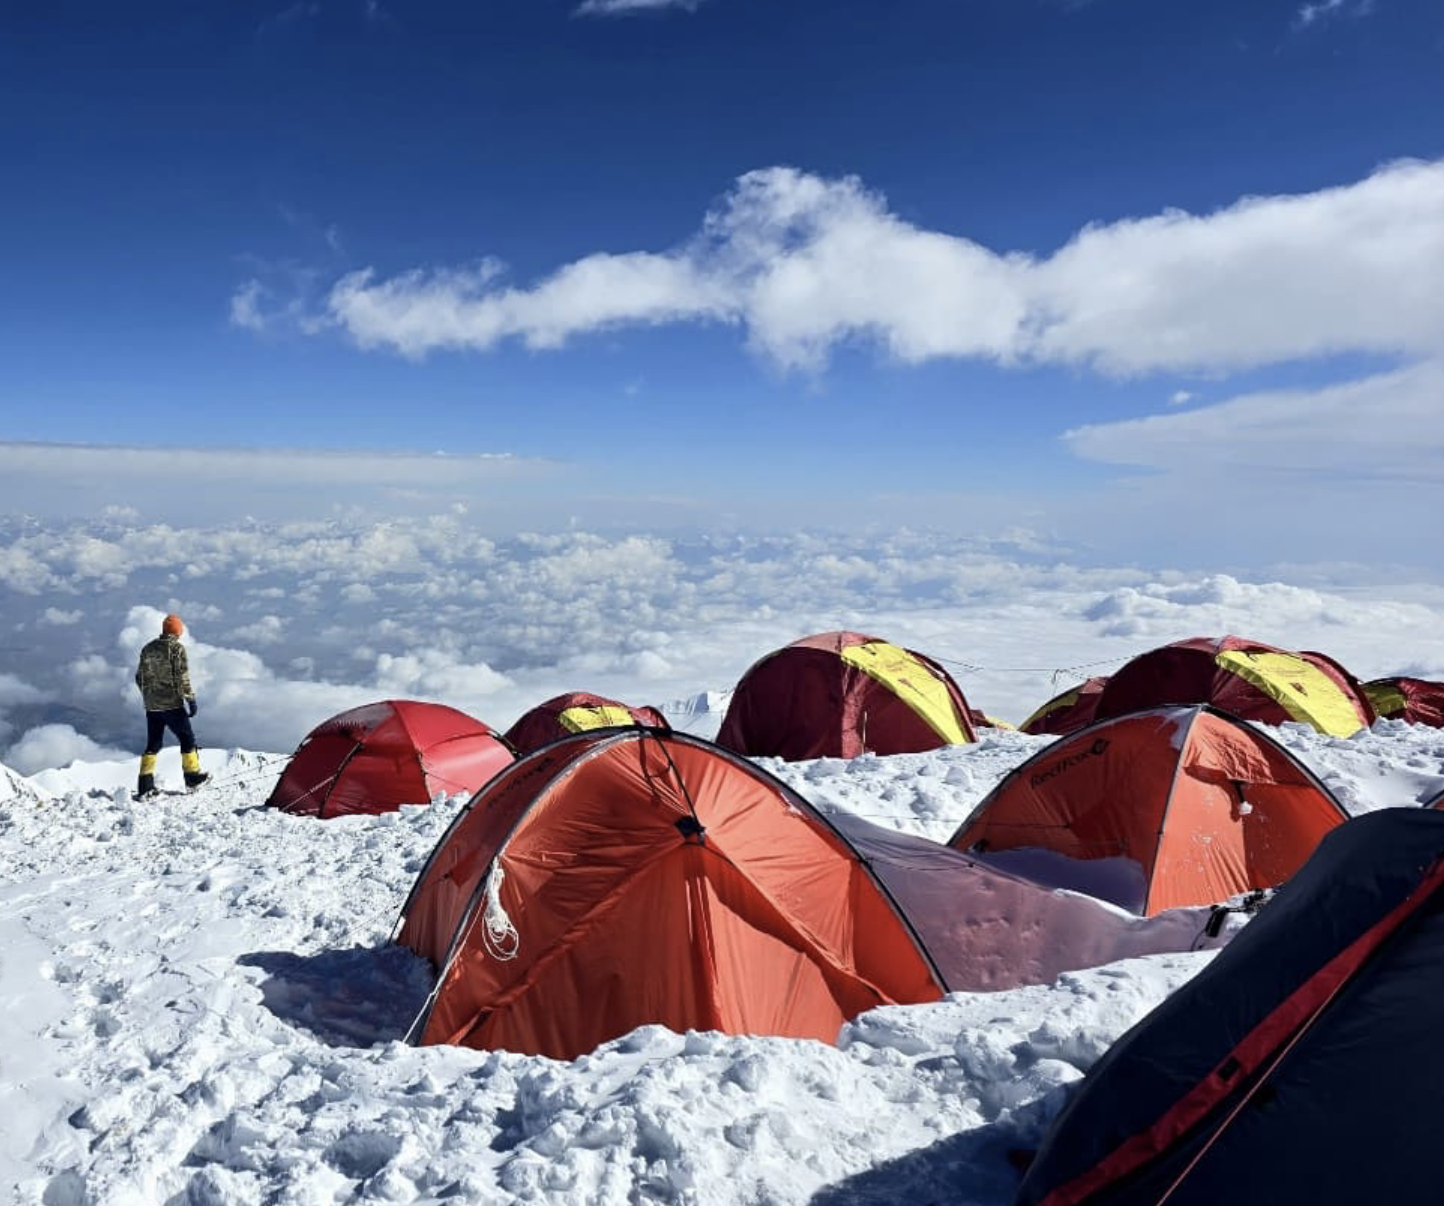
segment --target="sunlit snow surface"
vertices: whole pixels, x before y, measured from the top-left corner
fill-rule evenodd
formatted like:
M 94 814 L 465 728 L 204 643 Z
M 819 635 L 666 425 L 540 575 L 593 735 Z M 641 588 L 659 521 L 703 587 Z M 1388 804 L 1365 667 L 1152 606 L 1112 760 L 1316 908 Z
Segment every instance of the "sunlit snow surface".
M 0 1185 L 16 1184 L 20 1203 L 331 1203 L 344 1201 L 785 1203 L 1008 1202 L 1016 1178 L 1006 1152 L 1035 1145 L 1062 1094 L 1116 1037 L 1212 956 L 1162 955 L 1063 976 L 1054 985 L 876 1011 L 843 1028 L 839 1045 L 640 1029 L 573 1063 L 448 1048 L 411 1049 L 398 1041 L 429 991 L 428 966 L 386 942 L 406 890 L 460 802 L 321 824 L 259 808 L 282 763 L 268 755 L 207 753 L 216 786 L 136 805 L 124 790 L 134 764 L 84 764 L 29 780 L 0 775 Z M 766 765 L 827 811 L 853 811 L 883 825 L 944 840 L 992 785 L 1045 740 L 997 732 L 975 746 L 922 755 Z M 1290 725 L 1277 732 L 1355 811 L 1417 803 L 1444 787 L 1444 733 L 1387 722 L 1346 742 Z M 163 781 L 180 777 L 163 761 Z

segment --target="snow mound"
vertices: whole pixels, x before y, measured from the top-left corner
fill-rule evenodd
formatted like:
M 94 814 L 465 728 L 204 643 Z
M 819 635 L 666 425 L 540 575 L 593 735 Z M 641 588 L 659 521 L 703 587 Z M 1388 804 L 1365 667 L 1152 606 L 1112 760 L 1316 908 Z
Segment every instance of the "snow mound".
M 51 798 L 52 794 L 39 784 L 29 780 L 0 763 L 0 806 L 40 805 Z

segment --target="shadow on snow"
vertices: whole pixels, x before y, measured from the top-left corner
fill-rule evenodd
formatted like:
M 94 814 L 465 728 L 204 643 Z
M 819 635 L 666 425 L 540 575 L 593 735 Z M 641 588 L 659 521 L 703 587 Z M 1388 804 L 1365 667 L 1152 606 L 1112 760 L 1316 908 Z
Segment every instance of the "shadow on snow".
M 269 977 L 260 984 L 265 1006 L 281 1021 L 308 1031 L 331 1046 L 367 1047 L 402 1040 L 425 1004 L 435 978 L 430 964 L 404 948 L 388 943 L 378 947 L 331 950 L 308 956 L 287 952 L 259 952 L 239 958 L 240 965 L 260 968 Z
M 1020 1150 L 1031 1150 L 1040 1140 L 1046 1108 L 1041 1100 L 1018 1109 L 1011 1118 L 962 1132 L 872 1167 L 817 1191 L 809 1201 L 809 1206 L 893 1206 L 904 1202 L 916 1206 L 996 1206 L 1013 1201 L 1022 1175 L 1015 1161 Z

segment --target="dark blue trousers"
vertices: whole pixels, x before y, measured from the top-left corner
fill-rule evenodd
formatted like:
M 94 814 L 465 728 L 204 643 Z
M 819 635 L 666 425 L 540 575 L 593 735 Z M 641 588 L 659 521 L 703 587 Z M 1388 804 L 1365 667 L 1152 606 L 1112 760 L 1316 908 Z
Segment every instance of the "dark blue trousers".
M 162 747 L 165 731 L 168 727 L 179 741 L 182 753 L 189 752 L 197 748 L 190 719 L 183 707 L 164 711 L 146 711 L 147 737 L 145 754 L 158 754 Z

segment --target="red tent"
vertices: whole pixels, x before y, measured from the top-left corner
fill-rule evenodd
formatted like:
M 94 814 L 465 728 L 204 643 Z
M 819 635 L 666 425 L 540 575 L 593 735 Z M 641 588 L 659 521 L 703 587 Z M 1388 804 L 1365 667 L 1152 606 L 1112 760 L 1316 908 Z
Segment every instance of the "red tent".
M 1160 708 L 1100 722 L 1049 745 L 1012 771 L 978 806 L 948 843 L 997 865 L 1054 885 L 1086 891 L 1146 915 L 1176 906 L 1213 904 L 1254 889 L 1275 886 L 1288 878 L 1309 857 L 1324 834 L 1348 817 L 1317 778 L 1259 729 L 1209 707 Z
M 1345 737 L 1373 723 L 1374 713 L 1358 681 L 1333 659 L 1313 651 L 1291 652 L 1235 636 L 1216 638 L 1198 637 L 1167 645 L 1136 657 L 1109 678 L 1098 701 L 1094 718 L 1102 720 L 1161 705 L 1206 703 L 1241 718 L 1273 724 L 1295 721 L 1306 723 L 1327 734 Z
M 1440 728 L 1444 728 L 1444 683 L 1409 677 L 1398 676 L 1373 680 L 1364 684 L 1364 690 L 1379 717 Z
M 412 1036 L 422 1043 L 452 1043 L 570 1059 L 642 1024 L 834 1040 L 843 1022 L 876 1005 L 936 1000 L 946 991 L 996 989 L 1050 981 L 1063 971 L 1145 953 L 1189 948 L 1205 923 L 1199 912 L 1143 920 L 991 870 L 953 849 L 850 819 L 834 822 L 748 760 L 695 737 L 652 730 L 615 728 L 582 733 L 531 753 L 491 781 L 458 816 L 421 873 L 398 923 L 398 941 L 438 968 L 437 986 Z
M 1090 678 L 1051 699 L 1040 707 L 1019 726 L 1021 731 L 1035 735 L 1067 735 L 1093 723 L 1099 699 L 1108 680 L 1107 675 Z
M 334 716 L 312 730 L 297 748 L 266 803 L 283 811 L 325 819 L 354 814 L 376 814 L 397 809 L 402 804 L 427 804 L 438 794 L 472 793 L 515 758 L 510 748 L 489 726 L 471 716 L 444 705 L 402 700 L 391 700 L 365 705 Z
M 959 687 L 939 664 L 921 654 L 860 633 L 839 631 L 803 638 L 758 660 L 737 684 L 717 738 L 719 744 L 750 756 L 769 756 L 792 760 L 925 751 L 975 740 L 969 707 Z
M 574 692 L 557 696 L 529 710 L 505 733 L 506 739 L 521 756 L 551 742 L 579 732 L 608 727 L 636 725 L 665 729 L 670 727 L 664 716 L 656 709 L 648 706 L 632 707 L 614 700 L 583 692 Z

